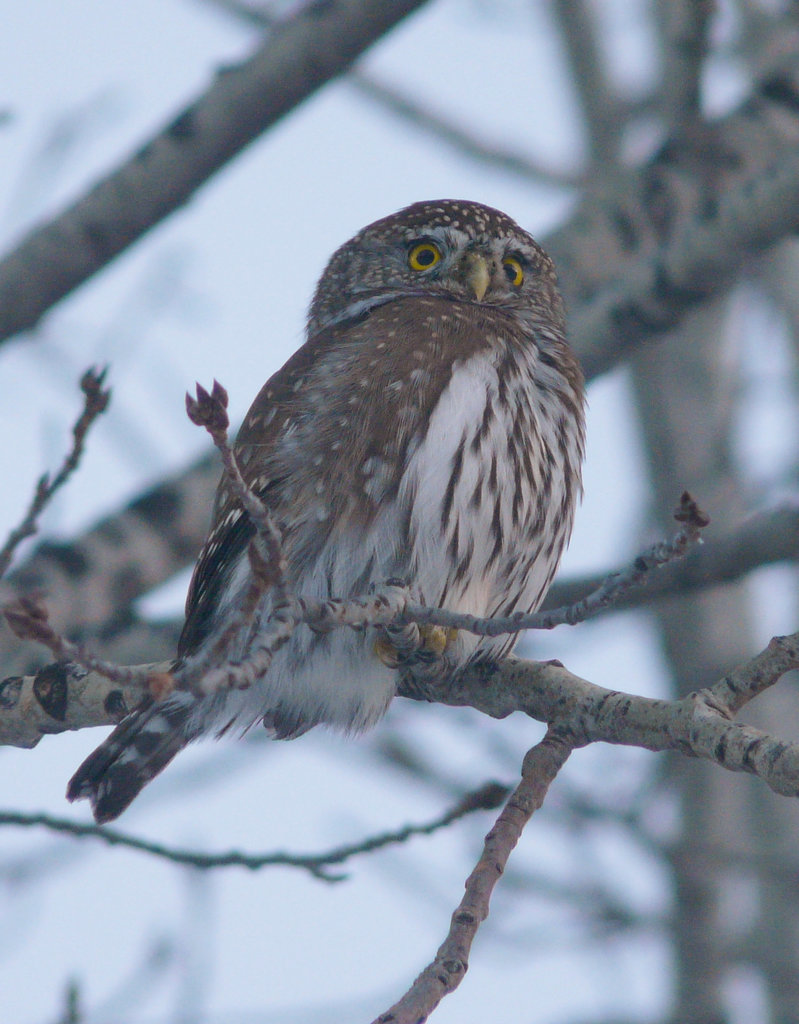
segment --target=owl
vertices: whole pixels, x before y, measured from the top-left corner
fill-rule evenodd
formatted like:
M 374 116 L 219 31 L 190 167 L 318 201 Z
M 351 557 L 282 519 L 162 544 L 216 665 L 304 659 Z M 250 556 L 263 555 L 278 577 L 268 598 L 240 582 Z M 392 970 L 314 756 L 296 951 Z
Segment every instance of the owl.
M 262 388 L 244 420 L 234 448 L 245 480 L 265 503 L 282 532 L 288 588 L 316 599 L 362 595 L 387 580 L 404 581 L 426 604 L 487 617 L 535 610 L 547 591 L 569 536 L 579 495 L 584 444 L 584 396 L 582 372 L 564 334 L 564 313 L 552 263 L 532 237 L 505 214 L 476 202 L 443 200 L 417 203 L 364 228 L 334 253 L 314 293 L 304 344 Z M 261 722 L 274 738 L 291 739 L 322 723 L 350 732 L 368 729 L 383 715 L 398 687 L 398 669 L 384 632 L 337 629 L 322 634 L 300 625 L 253 686 L 201 695 L 178 688 L 162 700 L 148 697 L 81 766 L 69 784 L 68 799 L 89 798 L 98 823 L 114 819 L 184 746 L 201 735 L 243 731 Z M 246 592 L 251 570 L 247 552 L 255 528 L 223 478 L 216 493 L 211 527 L 191 580 L 176 666 L 217 648 Z M 463 631 L 447 636 L 441 657 L 452 672 L 477 659 L 500 659 L 510 651 L 514 637 L 481 638 Z M 269 617 L 273 598 L 266 593 L 250 622 L 231 637 L 224 656 L 234 662 L 246 656 Z

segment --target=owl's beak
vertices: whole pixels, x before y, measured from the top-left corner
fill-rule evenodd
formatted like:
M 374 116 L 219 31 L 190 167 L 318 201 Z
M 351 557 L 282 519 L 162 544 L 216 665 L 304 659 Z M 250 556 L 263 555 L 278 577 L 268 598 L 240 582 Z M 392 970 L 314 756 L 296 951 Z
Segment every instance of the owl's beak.
M 465 255 L 463 262 L 464 274 L 466 282 L 478 301 L 482 300 L 488 289 L 490 282 L 490 273 L 488 263 L 484 256 L 477 252 L 470 252 Z

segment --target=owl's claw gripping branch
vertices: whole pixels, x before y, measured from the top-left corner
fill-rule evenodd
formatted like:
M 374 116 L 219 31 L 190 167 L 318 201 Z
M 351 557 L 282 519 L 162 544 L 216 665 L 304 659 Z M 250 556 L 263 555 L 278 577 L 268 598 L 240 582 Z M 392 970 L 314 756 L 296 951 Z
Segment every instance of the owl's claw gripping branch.
M 446 651 L 457 639 L 458 630 L 433 624 L 419 625 L 413 621 L 399 627 L 388 626 L 375 642 L 374 651 L 383 663 L 393 669 L 406 666 L 417 658 L 434 660 L 442 657 Z

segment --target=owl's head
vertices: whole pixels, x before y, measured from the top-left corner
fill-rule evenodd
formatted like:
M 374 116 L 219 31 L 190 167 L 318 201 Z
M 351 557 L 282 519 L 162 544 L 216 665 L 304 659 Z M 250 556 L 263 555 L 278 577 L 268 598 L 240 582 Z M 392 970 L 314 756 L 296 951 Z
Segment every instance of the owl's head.
M 309 313 L 309 333 L 365 315 L 373 308 L 402 297 L 428 295 L 503 308 L 526 320 L 549 322 L 562 319 L 562 307 L 552 263 L 530 234 L 504 213 L 484 205 L 464 200 L 421 201 L 367 226 L 335 252 L 319 282 Z

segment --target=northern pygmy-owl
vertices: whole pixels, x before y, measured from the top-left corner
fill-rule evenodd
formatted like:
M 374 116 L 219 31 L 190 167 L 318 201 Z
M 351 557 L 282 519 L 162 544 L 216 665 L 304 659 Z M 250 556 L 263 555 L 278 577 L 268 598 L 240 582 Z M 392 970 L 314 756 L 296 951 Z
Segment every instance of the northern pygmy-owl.
M 564 337 L 564 316 L 552 263 L 532 237 L 504 213 L 470 201 L 419 202 L 363 229 L 334 254 L 318 285 L 309 313 L 306 342 L 258 394 L 237 437 L 236 451 L 246 481 L 264 500 L 282 530 L 289 586 L 298 593 L 320 598 L 358 596 L 391 578 L 409 581 L 428 604 L 488 617 L 532 610 L 541 603 L 568 539 L 581 486 L 584 421 L 582 372 Z M 375 630 L 316 633 L 302 625 L 276 653 L 267 673 L 249 689 L 219 692 L 202 698 L 180 689 L 131 713 L 77 771 L 67 792 L 70 799 L 89 797 L 97 821 L 114 819 L 183 746 L 202 734 L 246 729 L 259 720 L 278 738 L 292 738 L 323 722 L 352 732 L 370 727 L 383 714 L 396 691 L 397 672 L 381 657 Z M 178 657 L 183 660 L 217 642 L 243 594 L 251 568 L 246 553 L 254 528 L 223 479 L 216 496 L 212 525 L 192 578 Z M 510 651 L 514 637 L 482 638 L 460 631 L 444 654 L 453 669 L 477 658 L 498 658 Z M 252 640 L 252 629 L 235 638 L 228 657 L 242 658 Z M 255 628 L 270 615 L 268 593 L 256 613 Z

